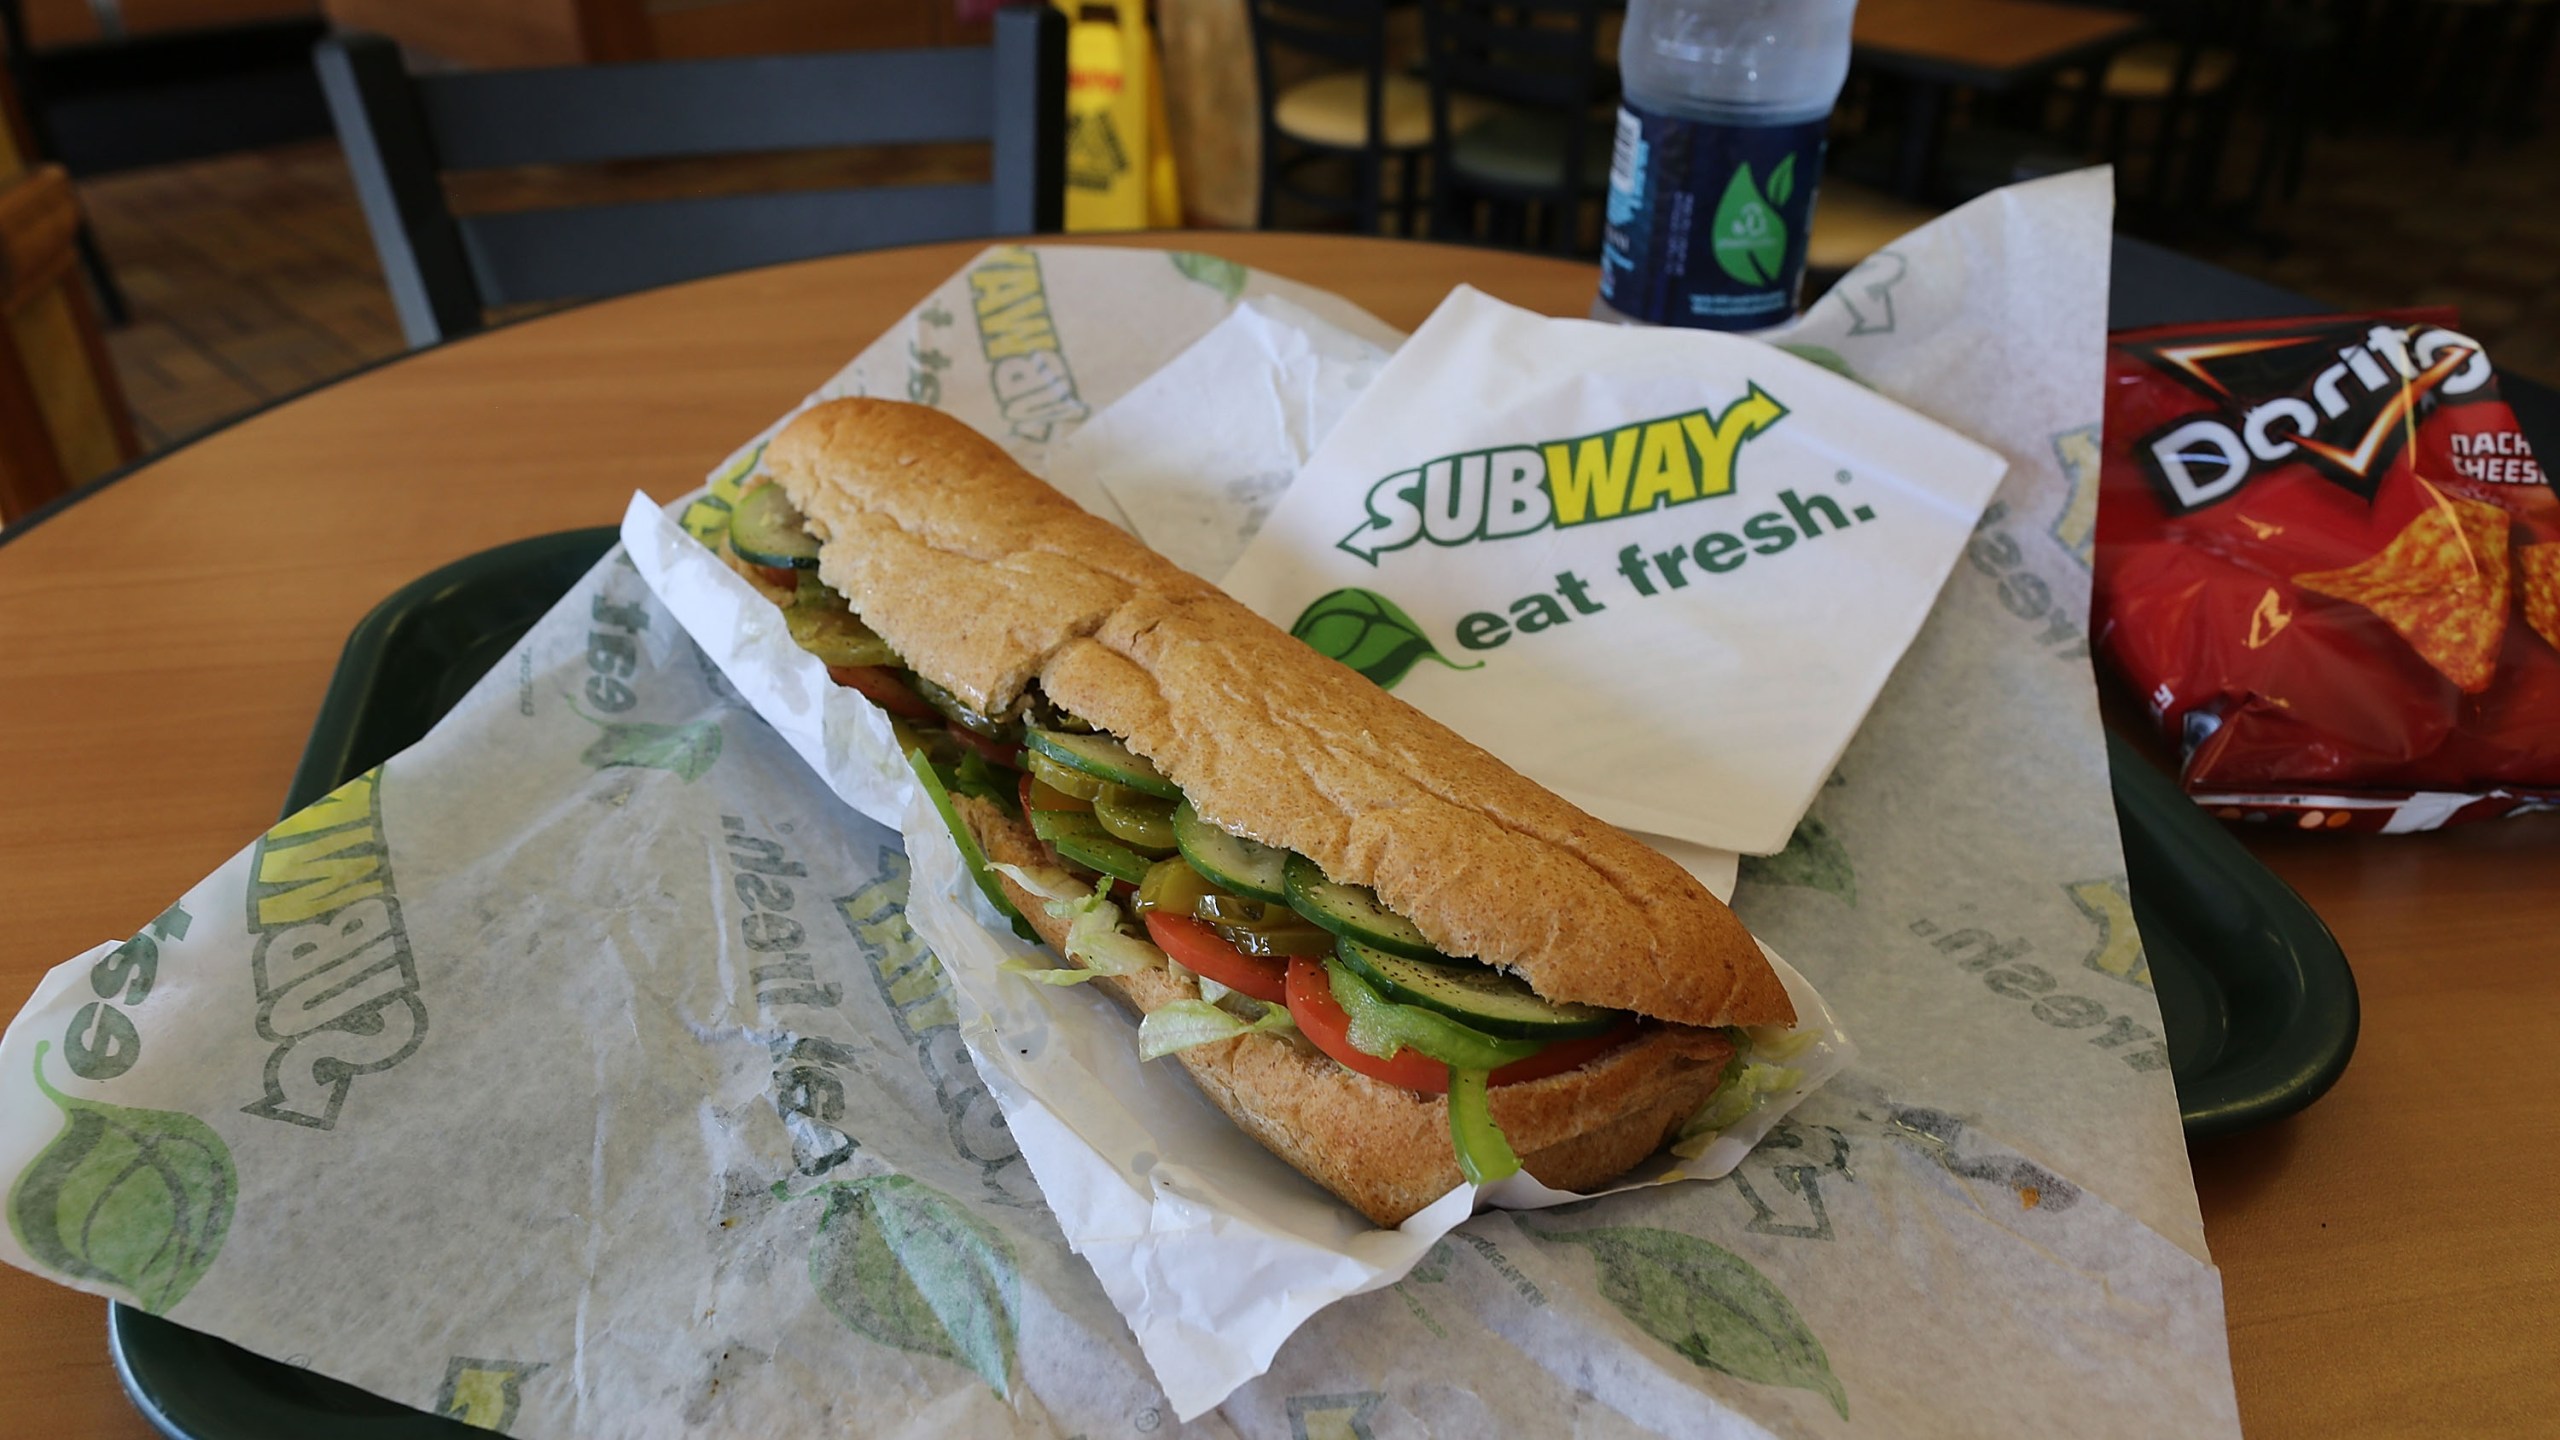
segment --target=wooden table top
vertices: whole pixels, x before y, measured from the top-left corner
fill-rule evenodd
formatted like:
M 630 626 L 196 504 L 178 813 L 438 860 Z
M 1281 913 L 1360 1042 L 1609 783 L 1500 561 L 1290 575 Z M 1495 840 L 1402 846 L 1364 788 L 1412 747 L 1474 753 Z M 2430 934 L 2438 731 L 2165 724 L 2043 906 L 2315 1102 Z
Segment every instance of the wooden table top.
M 532 533 L 615 522 L 635 486 L 663 500 L 690 489 L 715 458 L 789 406 L 975 251 L 968 243 L 849 257 L 732 276 L 579 309 L 442 347 L 322 390 L 192 444 L 0 546 L 0 741 L 9 801 L 0 807 L 0 1014 L 15 1013 L 46 969 L 100 940 L 130 934 L 272 821 L 337 655 L 355 621 L 392 589 L 443 562 Z M 2560 1410 L 2553 1297 L 2560 1288 L 2560 1108 L 2549 1096 L 2560 1040 L 2559 814 L 2416 837 L 2262 835 L 2254 848 L 2328 919 L 2357 969 L 2365 1008 L 2360 1052 L 2335 1091 L 2311 1110 L 2269 1129 L 2200 1147 L 2194 1158 L 2210 1243 L 2223 1272 L 2242 1415 L 2252 1437 L 2532 1434 Z M 1167 238 L 1330 288 L 1400 326 L 1413 327 L 1458 279 L 1549 314 L 1583 314 L 1595 284 L 1587 265 L 1487 251 L 1341 238 L 1224 234 Z M 143 1439 L 152 1432 L 122 1398 L 105 1351 L 103 1302 L 0 1267 L 0 1433 Z
M 1956 83 L 2001 89 L 2082 61 L 2128 40 L 2146 28 L 2140 16 L 2126 12 L 2028 0 L 1859 0 L 1852 25 L 1855 59 L 1871 68 Z

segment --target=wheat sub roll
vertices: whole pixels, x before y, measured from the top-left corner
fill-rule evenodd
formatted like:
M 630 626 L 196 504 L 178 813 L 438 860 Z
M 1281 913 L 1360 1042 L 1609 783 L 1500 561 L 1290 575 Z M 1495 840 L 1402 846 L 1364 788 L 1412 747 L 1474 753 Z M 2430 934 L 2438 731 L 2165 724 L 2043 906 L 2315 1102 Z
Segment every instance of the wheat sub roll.
M 1269 1150 L 1382 1226 L 1394 1227 L 1459 1185 L 1462 1175 L 1450 1142 L 1446 1097 L 1417 1094 L 1352 1071 L 1299 1040 L 1271 1034 L 1248 1034 L 1175 1053 L 1211 1102 Z M 1668 1024 L 1644 1029 L 1637 1038 L 1572 1071 L 1488 1091 L 1489 1109 L 1528 1172 L 1551 1188 L 1593 1190 L 1631 1169 L 1663 1145 L 1712 1096 L 1735 1051 L 1717 1031 Z M 954 804 L 992 862 L 1029 868 L 1055 863 L 1029 826 L 984 800 L 955 795 Z M 1171 1002 L 1201 996 L 1196 980 L 1164 968 L 1093 981 L 1139 1015 Z M 1063 952 L 1067 921 L 1047 915 L 1038 896 L 1000 875 L 1007 896 L 1053 949 Z
M 1306 856 L 1336 881 L 1367 886 L 1441 950 L 1509 970 L 1545 998 L 1624 1010 L 1689 1027 L 1793 1023 L 1786 990 L 1738 919 L 1686 871 L 1541 787 L 1338 662 L 1325 658 L 1029 474 L 991 442 L 941 412 L 897 402 L 851 398 L 818 405 L 795 419 L 768 446 L 764 463 L 821 540 L 819 575 L 916 670 L 986 714 L 1008 713 L 1036 682 L 1049 699 L 1153 762 L 1213 825 Z M 1662 1126 L 1625 1121 L 1550 1138 L 1545 1148 L 1598 1154 L 1651 1129 L 1610 1175 L 1647 1153 L 1713 1090 L 1713 1076 Z M 1556 1081 L 1604 1069 L 1634 1050 L 1705 1043 L 1667 1028 Z M 1265 1095 L 1257 1118 L 1237 1122 L 1290 1159 Z M 1546 1081 L 1495 1090 L 1495 1114 L 1509 1132 L 1508 1110 Z M 1543 1135 L 1532 1126 L 1513 1141 L 1535 1175 Z M 989 806 L 969 822 L 997 841 L 1005 815 Z M 1223 1109 L 1230 1105 L 1206 1058 L 1192 1068 Z M 1218 1057 L 1261 1051 L 1251 1038 L 1202 1049 Z M 1129 977 L 1132 1003 L 1153 1009 L 1143 992 L 1163 977 Z M 1334 1185 L 1376 1219 L 1406 1197 L 1380 1195 L 1380 1210 Z M 1407 1095 L 1312 1056 L 1360 1087 Z M 1309 1111 L 1306 1146 L 1324 1150 L 1323 1127 Z M 1694 1086 L 1671 1085 L 1651 1109 L 1665 1110 Z M 1724 1061 L 1690 1057 L 1692 1069 L 1720 1074 Z M 1026 917 L 1045 925 L 1038 903 L 1015 896 Z

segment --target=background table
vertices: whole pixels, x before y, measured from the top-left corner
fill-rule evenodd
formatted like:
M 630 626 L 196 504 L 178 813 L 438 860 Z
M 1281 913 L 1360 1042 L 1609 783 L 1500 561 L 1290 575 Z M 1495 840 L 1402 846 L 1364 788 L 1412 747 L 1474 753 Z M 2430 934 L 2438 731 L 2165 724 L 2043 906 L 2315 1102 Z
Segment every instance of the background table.
M 2141 34 L 2147 26 L 2139 14 L 2032 0 L 1860 0 L 1853 19 L 1853 59 L 1858 68 L 1896 78 L 1904 87 L 1904 112 L 1892 188 L 1907 200 L 1921 198 L 1944 124 L 1946 91 L 1954 85 L 2001 93 L 2044 80 L 2061 71 L 2098 62 Z M 2082 103 L 2097 94 L 2093 76 Z
M 828 260 L 708 281 L 567 312 L 411 357 L 255 417 L 170 455 L 0 545 L 0 1014 L 15 1013 L 44 970 L 100 940 L 130 934 L 272 821 L 341 643 L 365 610 L 401 583 L 459 556 L 534 533 L 617 521 L 631 489 L 671 498 L 866 343 L 975 250 L 959 244 Z M 2332 1095 L 2292 1121 L 2199 1149 L 2195 1160 L 2209 1238 L 2224 1275 L 2242 1414 L 2252 1437 L 2538 1434 L 2560 1410 L 2551 1296 L 2560 1292 L 2560 963 L 2560 815 L 2416 837 L 2258 835 L 2255 848 L 2316 905 L 2343 941 L 2363 985 L 2364 1034 L 2356 1060 Z M 1413 327 L 1457 280 L 1552 314 L 1583 314 L 1595 285 L 1591 268 L 1557 260 L 1382 241 L 1264 235 L 1166 237 L 1332 289 L 1400 326 Z M 139 1438 L 151 1433 L 121 1397 L 104 1348 L 103 1302 L 0 1269 L 0 1434 Z M 2143 252 L 2125 269 L 2163 303 L 2239 305 L 2263 291 L 2214 291 L 2216 273 Z

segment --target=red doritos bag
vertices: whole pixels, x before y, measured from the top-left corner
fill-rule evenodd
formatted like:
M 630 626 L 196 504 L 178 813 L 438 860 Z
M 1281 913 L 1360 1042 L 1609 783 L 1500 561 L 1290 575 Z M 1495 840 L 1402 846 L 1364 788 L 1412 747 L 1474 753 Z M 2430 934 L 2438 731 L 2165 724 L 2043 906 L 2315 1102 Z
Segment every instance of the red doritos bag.
M 2148 328 L 2111 337 L 2094 605 L 2097 641 L 2183 752 L 2186 791 L 2226 819 L 2277 820 L 2304 828 L 2414 830 L 2560 804 L 2560 503 L 2530 452 L 2483 349 L 2435 311 Z

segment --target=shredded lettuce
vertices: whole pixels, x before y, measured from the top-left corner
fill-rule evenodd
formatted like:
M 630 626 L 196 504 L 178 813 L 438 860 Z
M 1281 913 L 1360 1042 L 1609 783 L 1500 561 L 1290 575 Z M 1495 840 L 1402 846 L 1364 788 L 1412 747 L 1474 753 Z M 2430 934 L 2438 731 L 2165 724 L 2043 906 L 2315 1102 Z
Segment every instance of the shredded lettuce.
M 1064 945 L 1068 967 L 1045 966 L 1024 957 L 1006 961 L 999 968 L 1038 983 L 1059 986 L 1079 984 L 1105 976 L 1128 975 L 1167 962 L 1158 947 L 1120 932 L 1121 910 L 1106 899 L 1112 882 L 1106 875 L 1089 895 L 1070 889 L 1067 898 L 1044 898 L 1043 910 L 1051 917 L 1070 921 Z M 1035 887 L 1013 867 L 998 867 L 1028 889 L 1050 897 L 1050 891 Z
M 1749 1058 L 1776 1064 L 1790 1063 L 1814 1046 L 1820 1035 L 1813 1029 L 1798 1030 L 1779 1026 L 1763 1026 L 1749 1029 L 1743 1032 L 1747 1039 L 1744 1049 Z
M 1086 891 L 1063 870 L 1047 866 L 1031 869 L 1007 863 L 992 863 L 989 869 L 1010 879 L 1027 891 L 1039 896 L 1045 901 L 1072 901 L 1082 899 Z
M 996 804 L 1010 814 L 1018 814 L 1020 809 L 1017 787 L 1006 783 L 996 772 L 994 766 L 976 751 L 965 751 L 951 772 L 944 777 L 948 787 L 953 793 L 969 795 Z
M 1213 1004 L 1220 1002 L 1227 996 L 1234 993 L 1230 988 L 1204 975 L 1196 976 L 1201 998 Z
M 1139 1046 L 1142 1060 L 1151 1060 L 1199 1045 L 1213 1043 L 1249 1033 L 1279 1033 L 1295 1029 L 1286 1006 L 1265 1004 L 1261 1018 L 1248 1022 L 1211 1000 L 1176 1000 L 1149 1012 L 1140 1023 Z
M 1735 1125 L 1779 1095 L 1793 1089 L 1803 1078 L 1798 1068 L 1755 1060 L 1734 1065 L 1702 1108 L 1683 1124 L 1673 1153 L 1690 1159 L 1702 1154 L 1722 1131 Z M 1792 1051 L 1799 1054 L 1803 1047 L 1797 1045 Z

